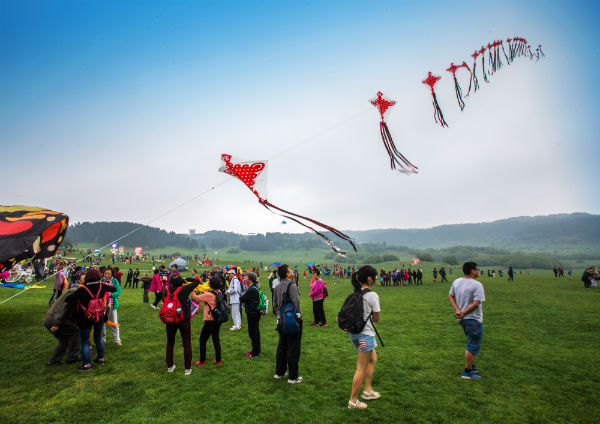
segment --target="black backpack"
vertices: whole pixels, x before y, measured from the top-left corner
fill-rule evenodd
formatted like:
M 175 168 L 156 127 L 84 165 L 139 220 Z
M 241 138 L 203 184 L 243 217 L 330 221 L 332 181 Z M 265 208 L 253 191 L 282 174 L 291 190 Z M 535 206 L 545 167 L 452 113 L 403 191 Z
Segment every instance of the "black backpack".
M 221 324 L 227 322 L 229 318 L 230 312 L 228 307 L 225 302 L 224 298 L 221 294 L 214 291 L 209 291 L 215 295 L 216 300 L 216 304 L 214 309 L 209 306 L 209 310 L 214 319 L 214 321 Z
M 341 329 L 347 332 L 357 334 L 361 333 L 367 321 L 370 317 L 365 320 L 363 318 L 364 313 L 363 300 L 363 295 L 366 293 L 372 291 L 369 289 L 364 289 L 359 292 L 354 292 L 349 295 L 344 302 L 337 317 L 338 325 Z
M 365 321 L 363 318 L 364 312 L 363 295 L 371 291 L 370 289 L 364 289 L 359 292 L 353 292 L 347 297 L 337 317 L 338 325 L 344 331 L 355 334 L 361 333 L 365 326 L 367 321 L 370 320 L 374 330 L 380 342 L 383 348 L 384 344 L 377 330 L 371 317 L 372 315 L 372 311 Z

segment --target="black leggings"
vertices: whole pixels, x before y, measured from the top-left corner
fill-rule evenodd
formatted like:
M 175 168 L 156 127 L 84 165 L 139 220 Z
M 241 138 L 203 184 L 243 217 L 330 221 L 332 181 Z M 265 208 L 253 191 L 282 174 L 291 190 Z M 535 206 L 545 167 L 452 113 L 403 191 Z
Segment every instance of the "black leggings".
M 221 360 L 221 351 L 220 338 L 219 333 L 221 324 L 214 321 L 205 321 L 204 325 L 201 331 L 199 342 L 200 342 L 200 362 L 206 362 L 206 345 L 208 340 L 212 335 L 212 339 L 215 351 L 215 361 L 220 362 Z
M 248 333 L 251 340 L 252 348 L 251 352 L 252 356 L 258 356 L 261 352 L 260 333 L 260 329 L 259 325 L 261 316 L 260 313 L 253 313 L 251 314 L 247 314 L 248 326 Z
M 314 322 L 317 323 L 326 324 L 326 319 L 324 311 L 324 299 L 319 299 L 321 300 L 317 300 L 313 301 L 313 308 Z
M 162 292 L 155 292 L 155 300 L 153 304 L 155 306 L 159 305 L 158 304 L 162 299 Z

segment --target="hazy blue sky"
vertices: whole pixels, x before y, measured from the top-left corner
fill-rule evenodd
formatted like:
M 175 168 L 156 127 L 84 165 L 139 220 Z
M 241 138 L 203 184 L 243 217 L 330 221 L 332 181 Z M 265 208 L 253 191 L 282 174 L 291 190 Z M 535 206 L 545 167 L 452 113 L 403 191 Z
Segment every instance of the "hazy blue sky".
M 145 223 L 230 177 L 217 173 L 221 152 L 249 159 L 270 159 L 268 189 L 270 202 L 344 229 L 425 227 L 449 223 L 488 221 L 505 217 L 581 211 L 600 214 L 598 119 L 599 9 L 597 2 L 558 1 L 450 2 L 281 1 L 277 2 L 171 1 L 0 1 L 0 144 L 2 148 L 1 203 L 44 206 L 70 214 L 72 221 L 123 220 Z M 231 181 L 151 224 L 176 231 L 220 229 L 242 232 L 304 231 L 294 224 L 280 225 L 281 219 L 267 212 L 241 182 Z M 469 55 L 483 44 L 518 35 L 543 46 L 546 57 L 537 63 L 522 59 L 500 70 L 469 99 L 463 113 L 457 107 L 451 76 L 445 70 L 451 61 L 473 63 Z M 394 175 L 380 139 L 377 111 L 367 102 L 380 90 L 398 103 L 386 117 L 397 147 L 421 170 L 417 176 Z M 446 130 L 434 124 L 430 93 L 421 82 L 429 70 L 443 77 L 435 91 L 450 127 Z

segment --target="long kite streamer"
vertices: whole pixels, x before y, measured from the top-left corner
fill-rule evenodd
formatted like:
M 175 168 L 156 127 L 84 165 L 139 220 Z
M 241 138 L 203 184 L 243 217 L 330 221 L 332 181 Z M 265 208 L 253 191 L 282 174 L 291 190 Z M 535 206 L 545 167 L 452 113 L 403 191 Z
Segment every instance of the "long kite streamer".
M 392 170 L 396 170 L 403 173 L 417 173 L 417 167 L 415 166 L 398 151 L 396 147 L 384 118 L 388 110 L 397 103 L 392 100 L 384 98 L 383 93 L 379 91 L 376 98 L 371 100 L 370 103 L 377 108 L 381 116 L 380 129 L 382 140 L 390 159 L 390 165 Z
M 430 87 L 432 96 L 432 101 L 434 109 L 434 120 L 438 123 L 443 127 L 448 127 L 448 126 L 444 118 L 435 93 L 434 87 L 437 82 L 441 79 L 441 77 L 432 75 L 432 73 L 428 71 L 428 75 L 426 79 L 421 82 L 427 85 Z
M 480 57 L 480 74 L 486 83 L 490 82 L 490 77 L 500 70 L 505 65 L 511 65 L 518 57 L 524 57 L 538 61 L 545 56 L 540 43 L 534 51 L 524 37 L 514 37 L 504 40 L 498 40 L 482 45 L 480 49 L 476 49 L 472 55 L 473 61 L 471 70 L 464 60 L 461 65 L 455 65 L 452 61 L 446 70 L 452 74 L 458 106 L 462 112 L 465 107 L 465 99 L 471 92 L 475 93 L 480 87 L 477 75 L 478 61 Z M 435 122 L 444 127 L 448 127 L 438 103 L 434 87 L 441 77 L 435 76 L 429 71 L 427 79 L 422 82 L 430 86 L 433 99 L 434 113 Z M 464 96 L 456 74 L 463 67 L 470 73 L 469 86 L 466 94 Z M 508 54 L 505 48 L 505 42 L 508 49 Z
M 335 245 L 331 239 L 324 234 L 305 222 L 306 221 L 325 230 L 329 231 L 338 237 L 348 242 L 356 253 L 356 247 L 352 239 L 337 229 L 308 217 L 303 216 L 278 207 L 267 200 L 263 189 L 266 184 L 266 176 L 268 161 L 254 161 L 233 163 L 231 154 L 221 154 L 222 165 L 219 169 L 219 171 L 235 177 L 242 181 L 252 192 L 258 199 L 260 204 L 273 213 L 293 221 L 309 229 L 324 239 L 327 243 L 334 251 L 342 256 L 346 256 L 347 252 L 342 250 Z

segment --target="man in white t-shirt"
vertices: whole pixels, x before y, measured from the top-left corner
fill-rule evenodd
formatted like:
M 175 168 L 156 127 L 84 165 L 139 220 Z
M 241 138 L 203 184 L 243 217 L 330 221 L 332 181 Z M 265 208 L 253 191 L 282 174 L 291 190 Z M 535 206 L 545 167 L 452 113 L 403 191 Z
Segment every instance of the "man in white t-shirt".
M 476 374 L 478 371 L 474 364 L 474 358 L 479 353 L 483 332 L 483 319 L 482 306 L 481 302 L 485 301 L 484 289 L 482 284 L 476 280 L 480 271 L 475 262 L 465 262 L 463 266 L 464 277 L 456 279 L 451 286 L 448 297 L 451 304 L 454 309 L 454 317 L 459 320 L 467 337 L 465 356 L 465 368 L 462 374 L 462 379 L 481 380 L 480 376 Z

